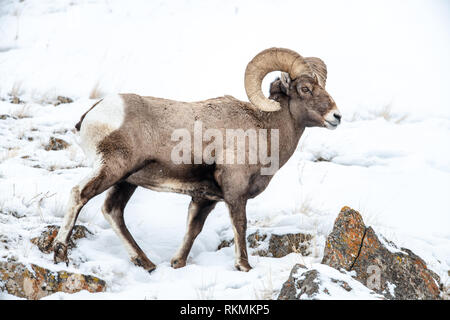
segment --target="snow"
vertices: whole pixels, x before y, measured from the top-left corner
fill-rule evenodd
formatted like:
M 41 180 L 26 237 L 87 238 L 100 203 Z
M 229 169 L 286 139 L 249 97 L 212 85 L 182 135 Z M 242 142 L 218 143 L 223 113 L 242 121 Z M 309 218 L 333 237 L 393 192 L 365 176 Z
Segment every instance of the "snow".
M 376 234 L 382 245 L 390 252 L 395 254 L 397 253 L 401 253 L 405 255 L 408 255 L 408 253 L 401 250 L 391 241 L 385 238 L 383 234 L 378 233 Z
M 303 300 L 308 300 L 312 299 L 319 300 L 378 300 L 384 297 L 371 290 L 358 281 L 352 278 L 350 274 L 348 273 L 341 272 L 329 266 L 317 263 L 312 265 L 308 270 L 299 275 L 298 279 L 305 278 L 304 273 L 310 270 L 317 270 L 318 276 L 314 281 L 318 286 L 317 293 L 310 296 L 304 293 L 298 297 Z M 300 268 L 298 272 L 303 271 Z M 346 290 L 343 286 L 344 286 L 348 289 Z
M 387 282 L 387 285 L 390 295 L 395 298 L 395 291 L 396 285 L 389 282 Z
M 52 256 L 42 253 L 28 241 L 41 232 L 47 224 L 60 224 L 70 189 L 89 172 L 84 154 L 77 145 L 73 125 L 96 100 L 88 97 L 118 92 L 131 92 L 186 101 L 198 100 L 229 94 L 247 101 L 242 79 L 246 64 L 260 50 L 273 46 L 288 47 L 306 56 L 320 56 L 328 65 L 327 89 L 343 112 L 343 124 L 335 131 L 307 128 L 293 157 L 277 174 L 265 192 L 248 203 L 249 234 L 259 229 L 272 233 L 308 232 L 314 235 L 311 255 L 306 257 L 293 253 L 281 258 L 249 256 L 253 269 L 248 274 L 234 270 L 234 248 L 216 249 L 222 240 L 231 238 L 232 232 L 226 207 L 220 203 L 210 216 L 193 247 L 186 267 L 175 270 L 170 267 L 170 261 L 183 237 L 189 197 L 138 189 L 126 208 L 125 219 L 135 239 L 158 268 L 151 275 L 129 263 L 125 248 L 99 212 L 105 195 L 100 195 L 89 202 L 81 212 L 78 222 L 93 232 L 93 236 L 80 240 L 70 255 L 69 271 L 96 275 L 108 283 L 108 292 L 93 294 L 83 291 L 72 295 L 59 293 L 45 299 L 275 299 L 294 265 L 299 262 L 310 268 L 320 268 L 325 240 L 341 207 L 347 205 L 360 211 L 366 223 L 395 243 L 416 253 L 447 283 L 450 266 L 450 143 L 450 96 L 447 89 L 450 84 L 449 5 L 446 1 L 384 1 L 370 2 L 348 1 L 287 1 L 280 4 L 274 1 L 181 1 L 165 2 L 101 0 L 23 1 L 2 0 L 0 9 L 0 115 L 8 115 L 0 123 L 0 234 L 8 237 L 8 249 L 0 245 L 0 260 L 15 259 L 24 263 L 32 262 L 52 270 L 66 268 L 52 263 Z M 71 145 L 60 152 L 43 150 L 51 137 L 62 138 Z M 58 96 L 69 96 L 74 103 L 52 106 Z M 16 95 L 27 104 L 10 104 L 10 94 Z M 277 73 L 268 74 L 264 82 L 265 92 Z M 1 292 L 0 299 L 15 298 Z M 360 291 L 360 298 L 369 297 Z

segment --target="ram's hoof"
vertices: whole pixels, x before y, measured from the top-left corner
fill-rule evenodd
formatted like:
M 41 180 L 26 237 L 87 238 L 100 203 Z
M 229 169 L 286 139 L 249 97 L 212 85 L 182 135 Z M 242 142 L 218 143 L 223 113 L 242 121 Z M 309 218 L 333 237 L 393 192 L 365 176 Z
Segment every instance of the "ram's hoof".
M 69 261 L 67 255 L 67 246 L 62 243 L 58 242 L 56 243 L 55 243 L 53 247 L 54 253 L 54 263 L 56 264 L 61 262 L 65 262 L 68 267 L 68 265 Z
M 241 261 L 235 264 L 236 269 L 240 271 L 247 272 L 251 270 L 252 268 L 247 261 Z
M 141 267 L 150 273 L 154 270 L 156 269 L 156 265 L 151 262 L 148 258 L 144 257 L 135 257 L 131 259 L 131 260 L 135 265 Z
M 181 258 L 176 258 L 175 256 L 171 261 L 171 267 L 175 269 L 181 268 L 185 266 L 186 266 L 186 260 Z

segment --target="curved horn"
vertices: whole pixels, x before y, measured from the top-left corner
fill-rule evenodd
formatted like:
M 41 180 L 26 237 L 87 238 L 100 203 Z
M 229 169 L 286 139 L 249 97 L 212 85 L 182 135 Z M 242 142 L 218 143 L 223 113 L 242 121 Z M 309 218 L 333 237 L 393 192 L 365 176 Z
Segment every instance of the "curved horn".
M 317 77 L 317 78 L 319 85 L 325 88 L 326 81 L 327 77 L 327 68 L 325 63 L 320 58 L 314 57 L 308 57 L 304 58 L 306 64 L 307 62 L 313 72 Z
M 262 80 L 269 72 L 276 71 L 281 71 L 289 73 L 291 79 L 295 79 L 304 73 L 314 75 L 309 65 L 305 62 L 304 58 L 297 53 L 291 50 L 282 48 L 271 48 L 263 51 L 256 55 L 248 64 L 245 73 L 245 89 L 250 102 L 257 108 L 263 111 L 272 112 L 280 110 L 280 103 L 265 97 L 261 89 Z

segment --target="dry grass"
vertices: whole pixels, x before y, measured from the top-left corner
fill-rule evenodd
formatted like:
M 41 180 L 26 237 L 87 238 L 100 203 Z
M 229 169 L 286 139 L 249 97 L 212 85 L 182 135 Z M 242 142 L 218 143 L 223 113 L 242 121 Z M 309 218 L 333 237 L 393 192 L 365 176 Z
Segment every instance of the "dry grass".
M 23 104 L 18 106 L 11 110 L 10 115 L 14 117 L 19 119 L 30 118 L 33 116 L 32 109 L 30 105 L 28 104 Z
M 395 120 L 394 121 L 395 124 L 399 124 L 405 122 L 405 120 L 409 118 L 409 115 L 407 114 L 402 115 L 400 118 L 398 118 Z
M 380 117 L 386 120 L 387 121 L 391 121 L 393 117 L 392 108 L 392 104 L 385 104 L 381 109 L 376 111 L 377 112 L 373 112 L 375 116 Z
M 382 224 L 380 218 L 380 214 L 382 213 L 378 210 L 370 209 L 368 205 L 363 203 L 360 201 L 356 209 L 355 210 L 359 212 L 361 215 L 365 224 L 368 226 L 381 226 Z
M 352 122 L 360 120 L 374 120 L 372 119 L 382 118 L 387 121 L 392 123 L 399 124 L 405 122 L 409 118 L 410 114 L 403 114 L 401 115 L 395 112 L 394 107 L 392 103 L 388 103 L 377 109 L 369 110 L 368 115 L 364 115 L 359 112 L 355 112 L 352 116 L 349 121 Z
M 8 95 L 14 98 L 14 97 L 17 98 L 23 93 L 22 86 L 22 82 L 18 81 L 15 81 Z
M 386 105 L 376 112 L 373 113 L 378 117 L 381 117 L 386 120 L 386 121 L 391 122 L 398 124 L 404 122 L 409 116 L 408 114 L 404 114 L 400 116 L 396 116 L 394 112 L 393 111 L 393 106 L 390 102 L 390 104 L 386 104 Z
M 35 205 L 40 217 L 41 221 L 45 223 L 44 215 L 42 209 L 43 202 L 47 199 L 48 199 L 56 195 L 56 193 L 51 194 L 48 190 L 46 193 L 40 192 L 38 193 L 30 199 L 26 201 L 24 200 L 26 199 L 22 198 L 22 202 L 24 206 L 28 208 L 29 207 L 33 205 Z
M 314 213 L 314 207 L 312 204 L 312 198 L 310 195 L 302 193 L 300 196 L 300 201 L 296 207 L 295 209 L 295 213 L 299 213 L 303 214 L 307 216 L 312 216 Z
M 89 98 L 92 99 L 99 99 L 103 97 L 104 97 L 104 93 L 101 90 L 100 86 L 100 82 L 101 81 L 97 80 L 92 88 L 90 92 Z
M 13 148 L 11 149 L 5 150 L 0 152 L 0 162 L 2 162 L 9 159 L 17 156 L 19 152 L 19 148 Z

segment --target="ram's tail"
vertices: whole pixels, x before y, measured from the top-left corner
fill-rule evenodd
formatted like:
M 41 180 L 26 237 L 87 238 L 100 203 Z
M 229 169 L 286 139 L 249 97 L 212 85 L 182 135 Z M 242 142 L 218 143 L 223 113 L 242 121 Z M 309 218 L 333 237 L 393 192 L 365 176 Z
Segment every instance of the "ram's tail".
M 88 112 L 92 110 L 95 106 L 103 100 L 104 99 L 101 99 L 95 103 L 90 109 L 81 116 L 80 120 L 75 126 L 76 130 L 79 131 L 80 131 L 81 125 L 84 119 Z

